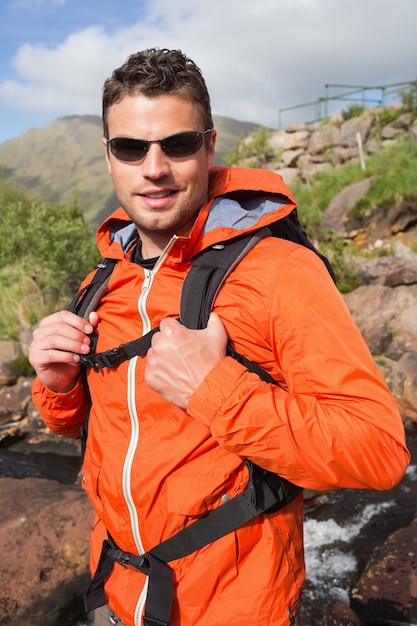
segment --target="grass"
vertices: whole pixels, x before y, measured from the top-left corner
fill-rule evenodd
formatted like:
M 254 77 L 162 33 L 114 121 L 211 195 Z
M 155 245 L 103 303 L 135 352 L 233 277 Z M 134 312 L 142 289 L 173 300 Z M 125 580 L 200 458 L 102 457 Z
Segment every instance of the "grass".
M 365 178 L 372 177 L 373 182 L 367 194 L 351 210 L 353 214 L 360 215 L 375 207 L 390 207 L 402 200 L 417 200 L 416 174 L 417 170 L 417 142 L 407 138 L 393 145 L 368 158 L 366 164 L 366 169 L 362 170 L 358 164 L 351 164 L 319 173 L 312 177 L 308 185 L 298 182 L 290 187 L 296 198 L 301 218 L 308 228 L 317 229 L 325 210 L 335 196 L 347 186 Z
M 67 304 L 67 300 L 59 297 L 55 290 L 41 290 L 32 277 L 27 275 L 20 266 L 10 266 L 0 269 L 0 289 L 2 296 L 0 300 L 0 338 L 15 341 L 19 341 L 21 329 L 35 326 L 41 319 L 61 306 L 63 307 Z
M 357 219 L 376 208 L 388 210 L 402 202 L 417 202 L 416 174 L 417 170 L 417 142 L 408 137 L 368 158 L 366 164 L 366 169 L 362 170 L 359 164 L 351 164 L 319 173 L 311 178 L 308 185 L 300 182 L 290 186 L 297 202 L 300 219 L 312 240 L 317 242 L 321 252 L 329 258 L 334 268 L 340 292 L 348 292 L 356 287 L 356 272 L 351 262 L 353 256 L 369 256 L 370 252 L 359 252 L 353 243 L 343 240 L 319 227 L 324 213 L 333 198 L 346 187 L 365 178 L 372 177 L 372 183 L 366 195 L 357 202 L 349 211 L 349 216 Z M 374 251 L 375 256 L 381 252 Z

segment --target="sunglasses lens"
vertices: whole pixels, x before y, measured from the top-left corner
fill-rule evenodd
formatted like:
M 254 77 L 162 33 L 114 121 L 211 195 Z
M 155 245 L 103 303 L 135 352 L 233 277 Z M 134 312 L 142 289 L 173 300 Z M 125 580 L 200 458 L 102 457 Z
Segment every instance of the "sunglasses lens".
M 144 158 L 148 149 L 148 141 L 129 138 L 118 137 L 113 139 L 109 143 L 112 154 L 118 159 L 123 161 L 130 162 L 138 161 Z
M 175 134 L 160 140 L 144 140 L 125 137 L 116 137 L 108 141 L 112 154 L 119 160 L 127 162 L 135 162 L 140 161 L 144 158 L 152 143 L 158 143 L 167 156 L 173 158 L 181 158 L 189 156 L 200 150 L 203 144 L 205 133 L 211 132 L 211 130 L 202 132 L 191 131 Z
M 179 133 L 168 137 L 161 141 L 161 147 L 167 156 L 180 158 L 189 156 L 197 152 L 203 146 L 203 133 L 195 132 L 190 131 L 190 132 Z

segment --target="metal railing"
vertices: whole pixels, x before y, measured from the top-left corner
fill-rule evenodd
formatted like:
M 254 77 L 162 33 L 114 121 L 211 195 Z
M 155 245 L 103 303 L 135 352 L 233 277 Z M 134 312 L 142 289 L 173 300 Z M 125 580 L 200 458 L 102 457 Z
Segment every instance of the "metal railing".
M 329 117 L 329 104 L 336 102 L 344 102 L 357 103 L 361 105 L 365 108 L 370 105 L 385 107 L 390 103 L 400 101 L 400 90 L 415 83 L 415 81 L 406 81 L 383 86 L 369 86 L 355 85 L 333 84 L 325 84 L 324 97 L 320 97 L 315 101 L 279 109 L 278 120 L 278 129 L 282 129 L 282 115 L 283 113 L 309 107 L 314 107 L 314 119 L 310 121 L 319 121 Z M 348 89 L 348 91 L 334 95 L 330 95 L 332 89 Z

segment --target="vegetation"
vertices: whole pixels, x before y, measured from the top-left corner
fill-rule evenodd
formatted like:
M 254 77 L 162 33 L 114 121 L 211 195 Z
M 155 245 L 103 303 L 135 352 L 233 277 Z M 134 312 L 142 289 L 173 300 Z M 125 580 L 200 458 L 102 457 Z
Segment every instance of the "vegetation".
M 311 239 L 317 243 L 320 251 L 330 258 L 335 271 L 340 291 L 346 292 L 356 288 L 356 277 L 350 259 L 359 253 L 351 242 L 346 242 L 321 229 L 320 225 L 325 209 L 329 206 L 331 199 L 344 188 L 366 177 L 373 177 L 373 182 L 367 194 L 350 210 L 350 216 L 359 220 L 374 207 L 389 209 L 404 200 L 417 201 L 417 190 L 415 182 L 415 173 L 417 169 L 417 143 L 407 137 L 406 139 L 374 155 L 367 160 L 367 167 L 364 171 L 355 164 L 328 170 L 317 174 L 310 180 L 308 185 L 301 182 L 291 185 L 291 189 L 297 201 L 300 218 Z
M 412 81 L 407 89 L 399 89 L 399 95 L 404 106 L 407 110 L 413 113 L 416 118 L 417 114 L 417 81 Z
M 358 117 L 362 115 L 365 109 L 364 105 L 356 104 L 357 103 L 349 105 L 343 112 L 342 110 L 342 116 L 345 121 L 355 117 Z
M 377 206 L 383 209 L 388 209 L 403 200 L 415 200 L 417 196 L 416 180 L 417 162 L 417 142 L 407 138 L 403 142 L 379 152 L 370 162 L 371 168 L 370 173 L 376 177 L 367 195 L 358 202 L 351 213 L 360 217 L 373 207 Z
M 75 203 L 71 205 L 55 204 L 30 199 L 23 193 L 14 189 L 8 181 L 0 179 L 0 209 L 2 218 L 0 228 L 0 287 L 2 295 L 0 302 L 0 338 L 5 339 L 18 339 L 21 326 L 32 326 L 61 303 L 66 302 L 87 272 L 94 268 L 98 260 L 98 254 L 92 234 L 83 219 L 82 213 Z
M 236 165 L 244 160 L 244 165 L 247 167 L 257 168 L 262 166 L 264 162 L 268 160 L 271 156 L 268 151 L 268 139 L 273 131 L 261 126 L 251 132 L 248 137 L 239 141 L 235 148 L 226 155 L 223 158 L 224 163 L 231 166 Z

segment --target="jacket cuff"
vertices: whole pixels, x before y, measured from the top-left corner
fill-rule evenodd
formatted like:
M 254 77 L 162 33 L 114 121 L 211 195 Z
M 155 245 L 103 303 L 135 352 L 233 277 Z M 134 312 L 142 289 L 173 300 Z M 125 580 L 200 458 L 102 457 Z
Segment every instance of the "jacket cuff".
M 187 413 L 192 417 L 209 428 L 216 415 L 223 410 L 225 406 L 230 400 L 231 394 L 235 393 L 242 376 L 247 370 L 244 366 L 231 357 L 224 357 L 209 373 L 190 398 L 187 408 Z
M 41 395 L 44 401 L 48 403 L 51 409 L 59 409 L 63 406 L 67 407 L 69 403 L 76 406 L 79 402 L 84 400 L 85 390 L 84 382 L 82 376 L 79 376 L 74 386 L 68 391 L 59 393 L 51 390 L 38 380 L 37 378 L 34 387 L 35 393 Z

